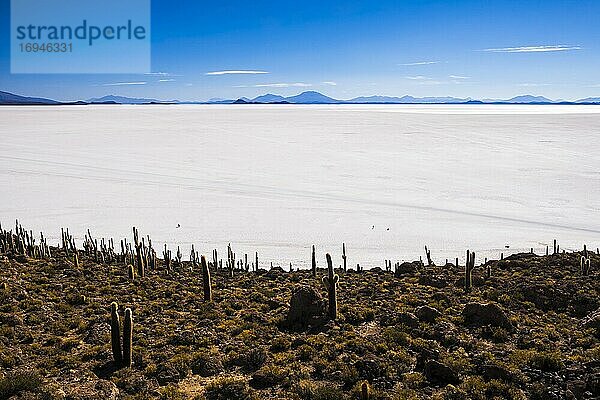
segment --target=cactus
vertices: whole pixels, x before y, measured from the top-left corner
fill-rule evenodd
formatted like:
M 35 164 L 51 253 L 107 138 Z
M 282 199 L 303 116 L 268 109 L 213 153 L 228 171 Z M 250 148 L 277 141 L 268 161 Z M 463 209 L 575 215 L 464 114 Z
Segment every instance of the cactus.
M 467 255 L 466 259 L 465 272 L 464 284 L 465 292 L 469 293 L 471 291 L 472 285 L 472 270 L 474 269 L 475 265 L 475 253 L 468 250 L 467 251 Z
M 128 265 L 128 276 L 130 280 L 134 280 L 135 278 L 135 270 L 132 264 Z
M 315 247 L 313 244 L 312 249 L 312 265 L 311 263 L 312 269 L 312 276 L 315 277 L 316 277 L 316 260 L 315 251 Z
M 74 253 L 73 260 L 75 268 L 78 269 L 79 267 L 79 262 L 78 253 L 76 250 Z
M 360 399 L 363 400 L 370 400 L 371 396 L 370 389 L 370 387 L 367 381 L 364 381 L 361 386 L 361 390 Z
M 433 264 L 431 257 L 431 251 L 425 245 L 425 250 L 428 266 L 432 266 Z
M 209 268 L 208 268 L 205 257 L 201 255 L 201 265 L 203 276 L 203 285 L 204 297 L 204 301 L 208 302 L 212 301 L 212 300 L 211 277 Z
M 143 256 L 143 250 L 142 243 L 139 242 L 138 232 L 137 228 L 133 227 L 134 243 L 135 243 L 136 253 L 136 259 L 138 272 L 138 276 L 141 278 L 145 276 L 145 264 L 144 262 L 145 260 Z
M 164 265 L 167 271 L 169 271 L 171 268 L 171 251 L 167 249 L 167 244 L 164 245 L 163 255 Z
M 343 264 L 343 268 L 344 272 L 347 272 L 347 261 L 346 252 L 345 243 L 343 243 L 342 256 Z
M 582 256 L 580 260 L 580 271 L 583 276 L 585 276 L 589 275 L 591 268 L 591 261 L 590 259 L 585 257 L 586 256 Z
M 257 272 L 259 268 L 259 263 L 258 252 L 256 252 L 255 255 L 255 266 Z
M 111 305 L 111 344 L 113 356 L 114 361 L 116 365 L 120 366 L 123 360 L 123 354 L 121 349 L 120 334 L 120 321 L 118 313 L 118 304 L 114 301 Z
M 125 316 L 123 326 L 123 367 L 130 368 L 132 364 L 132 345 L 133 327 L 132 310 L 129 308 L 125 308 Z
M 328 302 L 329 306 L 328 308 L 329 318 L 334 321 L 337 317 L 337 285 L 339 281 L 339 276 L 334 273 L 331 257 L 329 253 L 327 253 L 326 256 L 328 267 L 328 276 L 323 277 L 323 282 L 327 288 L 328 294 Z

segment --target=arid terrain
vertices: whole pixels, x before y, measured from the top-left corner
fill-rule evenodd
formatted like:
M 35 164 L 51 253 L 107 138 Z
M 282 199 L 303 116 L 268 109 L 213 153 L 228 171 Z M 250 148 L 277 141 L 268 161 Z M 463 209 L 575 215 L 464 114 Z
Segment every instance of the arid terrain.
M 173 262 L 167 271 L 161 259 L 131 280 L 127 259 L 101 260 L 80 249 L 77 260 L 63 249 L 50 248 L 51 255 L 31 257 L 9 249 L 6 241 L 0 260 L 0 399 L 299 399 L 306 400 L 349 399 L 591 399 L 600 397 L 600 315 L 599 254 L 589 251 L 591 270 L 586 274 L 580 267 L 582 252 L 552 254 L 545 256 L 523 253 L 474 267 L 470 292 L 464 289 L 465 266 L 408 263 L 362 271 L 336 269 L 338 314 L 334 322 L 328 317 L 327 288 L 322 281 L 327 269 L 293 271 L 276 267 L 270 270 L 250 268 L 218 269 L 210 260 L 212 301 L 203 301 L 203 275 L 199 264 Z M 118 302 L 120 318 L 129 307 L 133 315 L 132 368 L 115 366 L 111 349 L 111 302 Z M 290 300 L 295 291 L 302 308 L 290 311 Z M 336 267 L 342 255 L 333 255 Z M 316 248 L 318 259 L 326 258 Z

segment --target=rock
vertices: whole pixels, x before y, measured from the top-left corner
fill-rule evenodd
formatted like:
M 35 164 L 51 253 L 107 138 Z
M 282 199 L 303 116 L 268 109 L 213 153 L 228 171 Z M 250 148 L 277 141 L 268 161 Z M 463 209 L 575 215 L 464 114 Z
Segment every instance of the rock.
M 442 288 L 447 287 L 448 283 L 443 277 L 431 275 L 427 274 L 428 275 L 421 275 L 418 282 L 422 285 L 427 286 L 438 288 Z
M 465 306 L 462 314 L 467 325 L 477 325 L 475 326 L 490 325 L 512 330 L 513 328 L 512 324 L 502 309 L 498 305 L 490 303 L 470 303 Z
M 586 380 L 587 390 L 595 396 L 599 396 L 600 398 L 600 372 L 596 372 L 587 376 Z
M 314 324 L 323 318 L 325 313 L 325 309 L 322 298 L 319 292 L 313 288 L 306 286 L 301 286 L 291 295 L 290 306 L 286 321 L 289 327 L 300 327 L 304 328 Z
M 110 325 L 107 323 L 101 322 L 103 323 L 96 323 L 90 326 L 87 331 L 83 339 L 84 343 L 88 344 L 97 345 L 101 345 L 110 342 Z
M 430 360 L 438 360 L 439 356 L 439 351 L 438 351 L 434 349 L 422 348 L 416 357 L 416 364 L 415 369 L 420 371 L 424 369 L 426 363 Z
M 223 371 L 223 365 L 221 359 L 218 355 L 201 354 L 192 361 L 191 368 L 193 374 L 199 375 L 203 377 L 207 377 L 216 375 Z
M 114 383 L 110 381 L 98 378 L 92 373 L 86 370 L 82 370 L 80 371 L 72 371 L 61 384 L 66 399 L 89 400 L 103 399 L 110 400 L 116 400 L 119 396 L 119 391 Z
M 584 394 L 586 390 L 586 384 L 584 381 L 580 380 L 574 380 L 576 381 L 567 382 L 566 386 L 568 391 L 570 391 L 574 398 L 577 399 L 582 399 L 584 398 Z
M 417 327 L 419 323 L 419 319 L 413 314 L 409 312 L 402 312 L 397 315 L 397 322 L 400 324 L 405 325 L 412 328 Z
M 379 360 L 370 358 L 365 359 L 359 359 L 354 363 L 354 367 L 356 370 L 360 379 L 371 381 L 375 379 L 383 377 L 387 375 L 385 367 Z
M 460 381 L 457 374 L 449 367 L 437 361 L 433 360 L 430 360 L 425 363 L 424 374 L 428 381 L 432 383 L 440 386 L 444 386 L 450 384 L 458 384 Z
M 419 264 L 417 263 L 419 262 L 404 262 L 396 267 L 395 270 L 394 274 L 396 277 L 400 277 L 404 275 L 409 274 L 415 273 L 418 269 Z
M 599 333 L 600 335 L 600 308 L 595 311 L 589 314 L 589 315 L 582 319 L 580 323 L 583 328 L 588 329 L 595 329 L 598 335 Z
M 482 374 L 485 380 L 489 381 L 490 380 L 495 380 L 512 381 L 512 374 L 505 368 L 497 365 L 491 364 L 486 364 L 481 367 Z
M 275 278 L 283 274 L 285 274 L 285 271 L 280 267 L 273 267 L 264 275 L 267 276 L 270 278 Z
M 416 311 L 416 314 L 419 319 L 420 320 L 426 322 L 433 322 L 439 317 L 442 315 L 437 309 L 429 306 L 421 306 L 423 307 L 419 307 Z
M 183 378 L 175 367 L 167 363 L 162 363 L 157 366 L 157 369 L 155 373 L 155 377 L 161 386 L 165 385 L 172 382 L 177 382 Z

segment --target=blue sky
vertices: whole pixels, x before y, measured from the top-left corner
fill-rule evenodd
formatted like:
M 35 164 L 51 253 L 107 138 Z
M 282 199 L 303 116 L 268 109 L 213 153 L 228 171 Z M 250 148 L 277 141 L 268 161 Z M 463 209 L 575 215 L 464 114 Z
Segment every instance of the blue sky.
M 65 100 L 83 99 L 110 94 L 166 99 L 201 100 L 217 97 L 224 98 L 251 97 L 266 93 L 290 95 L 306 90 L 316 90 L 331 96 L 344 99 L 362 95 L 454 96 L 480 98 L 504 98 L 527 93 L 567 100 L 600 95 L 600 26 L 597 21 L 600 14 L 600 2 L 596 0 L 495 1 L 475 0 L 436 1 L 432 0 L 358 1 L 235 1 L 221 2 L 152 0 L 152 75 L 10 74 L 10 0 L 0 0 L 0 90 Z

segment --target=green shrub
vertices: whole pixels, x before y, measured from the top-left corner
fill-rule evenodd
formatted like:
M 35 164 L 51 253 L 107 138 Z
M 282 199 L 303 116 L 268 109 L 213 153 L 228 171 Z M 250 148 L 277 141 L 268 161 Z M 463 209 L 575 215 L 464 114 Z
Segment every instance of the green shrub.
M 330 384 L 319 384 L 309 381 L 301 381 L 295 389 L 296 392 L 302 400 L 344 400 L 345 398 L 342 390 L 337 386 Z
M 250 383 L 251 387 L 258 389 L 262 389 L 275 386 L 280 385 L 285 382 L 288 376 L 288 371 L 280 367 L 273 365 L 268 365 L 261 368 L 253 374 Z
M 244 379 L 240 377 L 220 377 L 211 382 L 206 386 L 205 393 L 206 400 L 250 400 L 255 398 L 253 390 L 248 385 Z
M 7 399 L 22 392 L 33 391 L 39 388 L 42 383 L 42 379 L 37 371 L 33 370 L 28 370 L 24 371 L 15 371 L 7 374 L 4 378 L 0 380 L 0 399 Z

